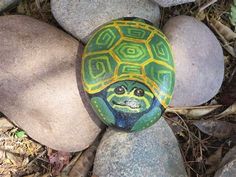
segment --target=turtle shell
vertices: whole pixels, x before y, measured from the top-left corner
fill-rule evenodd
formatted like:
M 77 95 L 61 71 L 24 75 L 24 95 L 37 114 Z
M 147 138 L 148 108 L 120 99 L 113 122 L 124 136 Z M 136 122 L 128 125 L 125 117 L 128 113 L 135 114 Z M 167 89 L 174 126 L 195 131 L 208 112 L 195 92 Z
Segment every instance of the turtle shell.
M 118 19 L 106 24 L 102 26 L 93 34 L 85 48 L 82 59 L 82 79 L 84 87 L 87 93 L 91 94 L 95 94 L 103 90 L 115 82 L 126 80 L 132 80 L 140 82 L 146 85 L 153 93 L 165 109 L 167 107 L 172 97 L 175 79 L 175 72 L 171 48 L 164 34 L 159 30 L 153 26 L 139 19 L 134 20 L 128 19 Z

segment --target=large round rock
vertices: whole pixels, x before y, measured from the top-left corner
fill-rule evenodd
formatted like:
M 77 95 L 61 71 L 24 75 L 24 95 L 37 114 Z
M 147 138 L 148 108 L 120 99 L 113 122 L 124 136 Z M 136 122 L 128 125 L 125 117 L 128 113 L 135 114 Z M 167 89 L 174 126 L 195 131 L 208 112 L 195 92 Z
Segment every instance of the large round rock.
M 98 148 L 94 164 L 94 174 L 100 177 L 142 177 L 146 176 L 151 177 L 187 177 L 187 176 L 179 149 L 177 141 L 174 135 L 163 118 L 161 118 L 158 122 L 151 127 L 140 132 L 135 133 L 131 133 L 119 132 L 109 129 L 104 135 Z
M 73 38 L 61 31 L 47 24 L 25 16 L 2 16 L 0 19 L 0 42 L 1 40 L 0 52 L 0 112 L 2 112 L 10 119 L 15 122 L 29 134 L 33 138 L 43 144 L 57 150 L 66 151 L 79 151 L 89 146 L 100 131 L 100 129 L 89 116 L 88 112 L 85 108 L 78 90 L 75 64 L 79 43 Z
M 221 86 L 223 80 L 224 74 L 224 62 L 223 51 L 218 40 L 209 28 L 204 24 L 196 19 L 192 17 L 186 16 L 179 16 L 170 19 L 166 24 L 163 30 L 170 42 L 172 46 L 173 52 L 176 71 L 176 81 L 173 98 L 171 104 L 173 106 L 191 106 L 203 104 L 215 96 L 219 90 Z
M 72 34 L 76 37 L 84 42 L 87 42 L 89 35 L 97 28 L 103 24 L 114 19 L 125 17 L 138 17 L 143 18 L 157 24 L 160 16 L 159 6 L 156 3 L 149 0 L 88 0 L 69 0 L 71 1 L 65 0 L 51 0 L 51 6 L 53 14 L 56 19 L 61 25 L 66 30 Z

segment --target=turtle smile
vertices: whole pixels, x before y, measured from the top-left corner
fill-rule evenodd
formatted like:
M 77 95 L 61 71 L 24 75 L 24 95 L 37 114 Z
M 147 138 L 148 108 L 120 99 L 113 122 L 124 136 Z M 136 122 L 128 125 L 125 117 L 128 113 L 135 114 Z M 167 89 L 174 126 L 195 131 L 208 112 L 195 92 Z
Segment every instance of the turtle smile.
M 132 109 L 138 109 L 142 106 L 136 104 L 136 105 L 131 102 L 128 102 L 128 101 L 125 103 L 117 103 L 117 102 L 113 100 L 112 103 L 117 106 L 122 107 L 128 107 Z

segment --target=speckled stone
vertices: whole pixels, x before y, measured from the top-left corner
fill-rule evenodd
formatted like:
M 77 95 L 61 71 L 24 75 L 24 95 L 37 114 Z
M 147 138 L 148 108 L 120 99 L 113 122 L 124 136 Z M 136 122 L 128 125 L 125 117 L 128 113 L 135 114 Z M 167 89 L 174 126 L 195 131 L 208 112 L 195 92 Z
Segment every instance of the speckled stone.
M 193 2 L 196 0 L 151 0 L 154 1 L 158 4 L 163 7 L 169 7 L 178 5 L 191 2 Z
M 103 24 L 115 19 L 123 17 L 138 17 L 143 18 L 157 24 L 159 20 L 160 16 L 160 12 L 159 7 L 156 3 L 149 0 L 105 0 L 69 0 L 71 1 L 65 0 L 51 0 L 51 7 L 53 15 L 63 28 L 69 32 L 77 38 L 81 40 L 85 43 L 87 42 L 90 34 L 97 28 Z
M 102 139 L 97 151 L 94 164 L 94 168 L 93 173 L 100 177 L 145 177 L 143 176 L 152 177 L 187 177 L 178 145 L 177 141 L 172 131 L 162 117 L 158 122 L 151 127 L 140 132 L 132 133 L 119 132 L 111 129 L 107 130 L 107 131 Z
M 1 12 L 5 10 L 10 6 L 18 3 L 20 0 L 0 0 L 0 12 Z
M 85 108 L 78 88 L 81 84 L 76 76 L 76 61 L 78 52 L 79 42 L 69 35 L 58 29 L 47 24 L 26 16 L 14 16 L 0 16 L 0 39 L 1 43 L 0 48 L 0 111 L 27 132 L 28 135 L 39 142 L 54 149 L 64 151 L 79 151 L 88 147 L 96 137 L 100 131 L 99 125 L 92 120 L 88 112 L 90 108 Z
M 218 92 L 222 84 L 224 76 L 224 60 L 223 51 L 221 46 L 219 42 L 211 30 L 204 24 L 196 19 L 192 17 L 186 16 L 178 16 L 170 19 L 164 26 L 163 31 L 166 35 L 172 47 L 176 71 L 176 82 L 174 90 L 174 94 L 170 105 L 175 106 L 193 106 L 202 104 L 208 101 L 215 96 Z

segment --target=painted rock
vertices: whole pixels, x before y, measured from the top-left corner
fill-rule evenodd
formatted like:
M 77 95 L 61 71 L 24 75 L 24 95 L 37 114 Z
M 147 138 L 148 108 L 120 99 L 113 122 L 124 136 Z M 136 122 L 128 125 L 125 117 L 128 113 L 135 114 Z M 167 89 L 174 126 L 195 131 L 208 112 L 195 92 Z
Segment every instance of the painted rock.
M 178 145 L 177 141 L 172 131 L 164 119 L 160 119 L 158 122 L 151 127 L 139 132 L 130 133 L 114 131 L 115 130 L 110 129 L 107 131 L 102 139 L 97 151 L 95 159 L 93 171 L 94 175 L 101 177 L 145 177 L 143 176 L 152 177 L 187 177 L 182 158 Z
M 163 7 L 169 7 L 182 4 L 196 1 L 194 0 L 152 0 L 154 1 L 158 4 Z
M 83 100 L 79 93 L 78 86 L 82 86 L 79 82 L 76 76 L 76 58 L 79 45 L 78 41 L 58 29 L 47 24 L 26 16 L 2 16 L 0 19 L 0 42 L 1 40 L 0 52 L 0 112 L 2 112 L 10 119 L 26 131 L 29 136 L 41 143 L 54 149 L 64 151 L 79 151 L 88 147 L 96 137 L 100 130 L 97 124 L 90 118 L 89 112 L 89 107 L 84 108 Z
M 176 82 L 172 102 L 169 104 L 172 106 L 194 106 L 202 104 L 208 101 L 215 96 L 220 88 L 223 81 L 224 75 L 224 59 L 222 47 L 217 39 L 210 29 L 204 24 L 196 19 L 192 17 L 186 16 L 179 16 L 170 19 L 166 24 L 163 29 L 163 31 L 166 35 L 170 42 L 172 48 L 176 71 Z
M 97 30 L 91 38 L 86 46 L 83 54 L 82 67 L 82 77 L 85 90 L 89 95 L 93 109 L 105 124 L 124 130 L 131 131 L 137 131 L 148 127 L 155 123 L 161 116 L 164 110 L 168 105 L 171 99 L 175 80 L 174 64 L 173 63 L 171 49 L 165 36 L 148 22 L 138 18 L 122 18 L 111 22 L 104 25 Z
M 114 19 L 125 17 L 138 17 L 146 19 L 157 25 L 160 17 L 160 12 L 159 7 L 156 3 L 149 0 L 105 0 L 69 0 L 71 1 L 65 0 L 51 0 L 51 6 L 52 12 L 55 18 L 60 24 L 63 28 L 69 32 L 77 38 L 81 40 L 85 43 L 87 43 L 89 37 L 92 32 L 102 25 Z
M 1 0 L 0 3 L 0 12 L 1 12 L 14 5 L 18 3 L 20 0 Z

